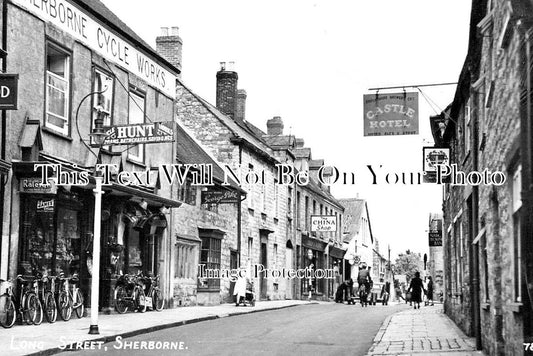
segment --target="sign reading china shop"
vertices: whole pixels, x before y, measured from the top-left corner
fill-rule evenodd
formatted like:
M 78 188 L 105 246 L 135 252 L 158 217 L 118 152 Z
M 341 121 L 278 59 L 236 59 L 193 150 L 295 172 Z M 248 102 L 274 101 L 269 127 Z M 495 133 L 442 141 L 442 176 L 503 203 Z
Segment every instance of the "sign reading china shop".
M 108 127 L 104 127 L 106 134 L 104 141 L 104 145 L 119 145 L 142 144 L 172 142 L 174 141 L 174 129 L 172 128 L 174 123 L 170 121 L 171 122 L 158 122 L 143 124 L 138 124 L 120 125 Z
M 363 101 L 364 115 L 364 136 L 381 136 L 404 135 L 417 135 L 419 130 L 418 115 L 418 93 L 412 93 L 400 92 L 402 93 L 378 94 L 370 94 L 364 95 Z
M 26 0 L 12 0 L 13 3 L 27 10 L 42 19 L 55 25 L 107 59 L 140 77 L 170 97 L 175 98 L 175 86 L 176 76 L 153 60 L 138 50 L 135 45 L 116 35 L 72 3 L 64 0 L 50 0 L 46 1 Z
M 334 215 L 311 215 L 311 232 L 337 232 L 337 217 Z

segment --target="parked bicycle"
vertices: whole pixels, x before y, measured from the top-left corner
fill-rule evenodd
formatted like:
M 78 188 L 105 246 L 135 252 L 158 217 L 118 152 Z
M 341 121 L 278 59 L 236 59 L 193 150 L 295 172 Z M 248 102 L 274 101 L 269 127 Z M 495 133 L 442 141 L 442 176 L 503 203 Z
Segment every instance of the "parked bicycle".
M 131 276 L 126 274 L 119 277 L 114 292 L 114 305 L 117 312 L 123 314 L 129 309 L 134 311 L 136 310 L 142 313 L 146 311 L 147 307 L 146 303 L 146 299 L 143 287 L 140 283 L 140 276 Z
M 57 304 L 54 296 L 55 286 L 55 281 L 56 277 L 50 276 L 43 276 L 39 281 L 36 289 L 36 293 L 40 299 L 46 319 L 49 323 L 54 323 L 57 319 Z
M 161 311 L 164 306 L 164 301 L 162 293 L 159 287 L 159 280 L 160 278 L 158 274 L 156 277 L 150 276 L 143 276 L 141 280 L 144 284 L 144 289 L 146 297 L 145 296 L 147 308 L 151 308 L 152 310 Z
M 18 309 L 17 307 L 16 298 L 13 289 L 13 280 L 0 280 L 0 283 L 9 283 L 4 294 L 0 295 L 0 325 L 5 328 L 9 328 L 14 325 L 17 317 L 17 312 L 19 313 L 21 322 L 29 325 L 33 324 L 37 325 L 41 323 L 43 316 L 42 307 L 38 297 L 34 290 L 32 288 L 38 280 L 33 278 L 29 279 L 24 278 L 22 275 L 18 275 L 16 279 L 19 283 L 19 287 L 20 295 L 18 301 Z

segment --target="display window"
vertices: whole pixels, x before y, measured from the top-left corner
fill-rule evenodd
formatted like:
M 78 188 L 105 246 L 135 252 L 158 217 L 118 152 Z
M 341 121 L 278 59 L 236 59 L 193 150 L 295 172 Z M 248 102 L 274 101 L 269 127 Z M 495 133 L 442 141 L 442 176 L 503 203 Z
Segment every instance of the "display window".
M 80 230 L 80 219 L 81 203 L 72 203 L 69 199 L 65 200 L 56 195 L 24 194 L 21 199 L 21 230 L 19 268 L 19 272 L 25 275 L 61 275 L 70 276 L 80 273 L 82 246 Z

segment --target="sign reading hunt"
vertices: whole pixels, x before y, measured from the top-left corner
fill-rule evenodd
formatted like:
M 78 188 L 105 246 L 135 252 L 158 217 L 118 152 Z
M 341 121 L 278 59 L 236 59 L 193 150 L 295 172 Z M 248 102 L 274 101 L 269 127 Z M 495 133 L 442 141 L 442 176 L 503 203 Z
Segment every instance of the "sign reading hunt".
M 311 232 L 337 232 L 337 217 L 334 215 L 311 215 Z
M 0 110 L 17 110 L 18 86 L 18 74 L 0 74 Z
M 143 79 L 170 97 L 175 99 L 175 84 L 177 77 L 160 65 L 150 57 L 138 50 L 135 45 L 113 33 L 77 6 L 64 0 L 37 1 L 33 0 L 12 0 L 13 3 L 23 8 L 47 22 L 51 23 L 72 36 L 102 56 Z
M 378 94 L 370 94 L 364 95 L 363 101 L 364 117 L 364 136 L 382 136 L 405 135 L 416 135 L 419 131 L 418 104 L 418 93 L 414 93 L 400 92 L 402 93 Z
M 140 124 L 118 125 L 116 126 L 104 127 L 106 134 L 104 141 L 104 145 L 121 145 L 144 144 L 153 143 L 174 142 L 174 136 L 173 121 L 167 122 L 159 122 Z
M 231 190 L 210 190 L 206 191 L 201 191 L 201 204 L 221 204 L 238 203 L 240 200 L 240 195 L 238 191 Z

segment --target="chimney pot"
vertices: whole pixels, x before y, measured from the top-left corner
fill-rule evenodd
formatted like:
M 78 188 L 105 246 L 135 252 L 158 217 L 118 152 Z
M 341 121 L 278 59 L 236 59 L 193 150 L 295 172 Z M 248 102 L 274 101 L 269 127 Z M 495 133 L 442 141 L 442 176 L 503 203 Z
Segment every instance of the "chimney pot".
M 170 28 L 168 27 L 161 27 L 161 35 L 156 38 L 156 51 L 164 58 L 181 72 L 182 56 L 182 47 L 183 43 L 181 38 L 178 35 L 178 27 L 175 26 Z
M 283 122 L 280 116 L 274 116 L 273 118 L 267 121 L 267 134 L 269 135 L 278 136 L 283 134 L 283 129 L 284 127 Z

